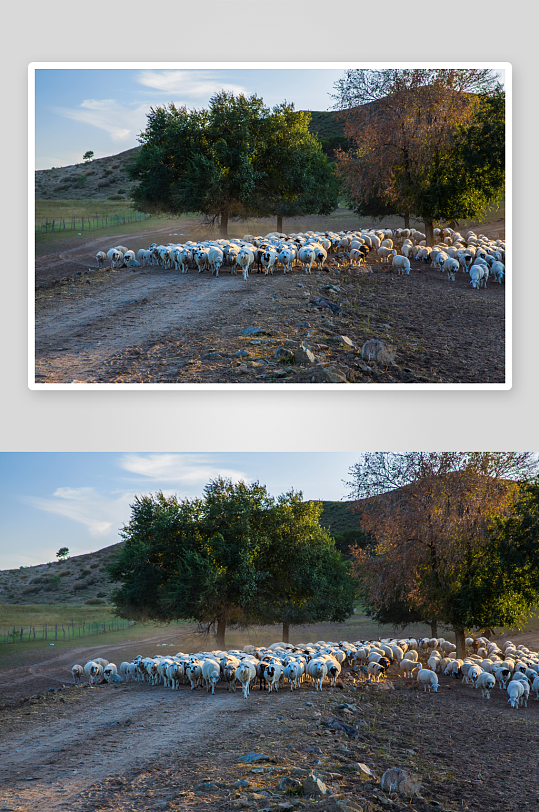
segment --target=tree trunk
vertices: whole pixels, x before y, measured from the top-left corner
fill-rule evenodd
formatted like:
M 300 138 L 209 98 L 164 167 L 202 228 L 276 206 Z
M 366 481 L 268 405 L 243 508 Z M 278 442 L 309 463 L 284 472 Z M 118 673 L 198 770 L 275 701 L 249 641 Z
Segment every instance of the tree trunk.
M 455 629 L 456 647 L 456 655 L 457 659 L 465 659 L 466 656 L 465 631 L 461 629 Z
M 437 621 L 433 619 L 430 623 L 431 629 L 431 637 L 433 638 L 438 638 Z
M 425 220 L 424 222 L 426 238 L 426 244 L 431 247 L 435 245 L 434 236 L 434 232 L 433 221 L 429 221 Z
M 226 621 L 223 619 L 217 619 L 217 626 L 216 639 L 215 641 L 217 649 L 224 650 L 225 646 L 225 639 Z
M 410 214 L 409 212 L 405 212 L 404 217 L 404 227 L 407 229 L 411 228 L 410 227 Z
M 283 233 L 283 219 L 282 215 L 277 215 L 277 230 L 279 233 Z
M 221 212 L 220 217 L 220 238 L 228 238 L 228 210 Z
M 289 643 L 289 624 L 287 623 L 283 623 L 283 631 L 282 642 L 287 643 Z

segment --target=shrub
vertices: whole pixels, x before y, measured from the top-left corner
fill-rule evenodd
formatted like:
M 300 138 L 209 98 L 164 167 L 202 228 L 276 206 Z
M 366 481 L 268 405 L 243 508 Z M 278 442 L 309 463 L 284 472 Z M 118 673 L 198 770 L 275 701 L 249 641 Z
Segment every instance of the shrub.
M 99 181 L 97 184 L 97 188 L 102 188 L 107 187 L 111 185 L 111 181 Z
M 36 586 L 30 586 L 25 588 L 21 590 L 21 594 L 25 595 L 28 594 L 33 594 L 38 592 L 42 590 L 40 585 Z M 13 596 L 12 592 L 9 596 L 11 599 Z
M 90 176 L 96 174 L 96 171 L 92 169 L 92 170 L 87 171 L 83 173 L 86 176 Z
M 88 179 L 87 178 L 85 174 L 81 174 L 76 178 L 75 182 L 78 187 L 82 187 L 86 184 Z
M 71 571 L 67 569 L 59 572 L 58 575 L 59 577 L 63 577 L 71 575 Z
M 75 583 L 73 587 L 74 591 L 79 591 L 87 589 L 89 585 L 85 582 L 81 582 L 83 583 Z
M 105 598 L 107 597 L 106 593 L 102 592 L 98 592 L 97 594 L 97 598 Z
M 123 200 L 126 198 L 122 195 L 118 194 L 114 194 L 107 197 L 108 200 Z
M 85 604 L 90 605 L 101 605 L 105 603 L 105 601 L 99 598 L 95 597 L 89 599 L 85 601 Z
M 45 588 L 46 591 L 52 591 L 58 589 L 60 586 L 60 575 L 55 575 L 48 578 L 47 582 L 47 586 Z
M 99 563 L 94 563 L 90 565 L 90 569 L 95 569 L 99 567 Z
M 118 189 L 118 194 L 126 194 L 127 192 L 127 190 L 122 189 Z
M 104 176 L 107 177 L 113 174 L 112 170 L 110 170 L 106 169 L 105 171 L 104 169 Z
M 113 165 L 112 164 L 112 169 L 116 169 L 120 168 L 121 164 L 117 163 Z
M 77 578 L 78 579 L 84 578 L 86 576 L 91 574 L 91 571 L 88 569 L 84 569 L 80 571 L 79 570 L 79 574 Z

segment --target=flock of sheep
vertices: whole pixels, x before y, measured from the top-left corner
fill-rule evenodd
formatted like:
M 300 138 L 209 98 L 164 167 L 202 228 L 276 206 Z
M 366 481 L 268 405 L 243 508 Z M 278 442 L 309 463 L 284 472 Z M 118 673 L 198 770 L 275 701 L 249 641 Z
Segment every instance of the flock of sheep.
M 99 658 L 83 666 L 76 664 L 71 669 L 75 684 L 79 684 L 85 673 L 90 684 L 135 680 L 179 690 L 181 684 L 190 685 L 191 690 L 204 686 L 213 694 L 218 683 L 224 683 L 230 692 L 235 692 L 237 683 L 241 685 L 244 698 L 249 695 L 250 685 L 256 681 L 270 693 L 287 683 L 292 692 L 306 682 L 320 692 L 325 679 L 334 687 L 343 667 L 348 666 L 356 673 L 364 674 L 369 680 L 378 682 L 392 665 L 405 677 L 415 677 L 424 690 L 436 692 L 438 687 L 438 673 L 454 677 L 481 689 L 482 696 L 488 698 L 496 683 L 508 692 L 510 708 L 517 708 L 522 704 L 526 706 L 531 691 L 539 701 L 539 653 L 508 641 L 500 648 L 486 638 L 466 638 L 466 659 L 457 659 L 455 646 L 442 638 L 400 639 L 332 643 L 323 641 L 296 645 L 275 643 L 266 648 L 247 646 L 242 650 L 200 652 L 189 654 L 180 652 L 173 656 L 135 657 L 132 662 L 122 662 L 119 668 L 105 659 Z
M 490 240 L 484 235 L 470 231 L 464 236 L 450 228 L 434 229 L 436 245 L 427 247 L 425 234 L 413 229 L 398 229 L 380 228 L 345 232 L 312 232 L 286 234 L 275 232 L 263 236 L 246 235 L 241 239 L 196 242 L 188 241 L 182 244 L 152 245 L 135 253 L 124 246 L 117 246 L 106 252 L 100 251 L 95 255 L 99 268 L 104 268 L 108 260 L 111 268 L 146 266 L 150 265 L 187 272 L 193 265 L 200 273 L 207 270 L 218 277 L 221 267 L 228 267 L 233 275 L 240 269 L 246 281 L 251 270 L 271 274 L 280 266 L 285 274 L 298 262 L 309 275 L 314 264 L 321 269 L 329 254 L 345 257 L 350 268 L 364 264 L 371 251 L 384 263 L 390 263 L 398 274 L 410 274 L 410 258 L 432 264 L 447 275 L 452 282 L 459 270 L 470 275 L 470 284 L 475 288 L 486 287 L 489 277 L 501 283 L 505 275 L 505 243 L 501 240 Z

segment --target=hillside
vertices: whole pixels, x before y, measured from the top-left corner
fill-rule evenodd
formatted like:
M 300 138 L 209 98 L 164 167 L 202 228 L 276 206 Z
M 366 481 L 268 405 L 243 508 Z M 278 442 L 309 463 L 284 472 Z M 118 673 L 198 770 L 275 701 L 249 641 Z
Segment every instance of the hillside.
M 107 200 L 112 196 L 116 200 L 129 200 L 131 189 L 136 183 L 129 178 L 126 170 L 129 163 L 134 159 L 141 147 L 136 147 L 114 155 L 68 166 L 35 171 L 35 195 L 37 200 Z M 332 112 L 311 111 L 310 131 L 321 140 L 324 151 L 331 157 L 335 147 L 345 142 L 342 124 Z
M 121 548 L 123 541 L 95 552 L 72 557 L 62 562 L 57 561 L 30 567 L 23 567 L 19 569 L 0 571 L 0 604 L 40 604 L 61 603 L 81 605 L 89 600 L 100 600 L 105 605 L 111 588 L 106 569 Z
M 113 199 L 129 199 L 130 191 L 134 183 L 128 176 L 126 169 L 128 165 L 134 158 L 140 147 L 136 147 L 115 155 L 93 160 L 87 163 L 83 162 L 73 165 L 45 170 L 36 170 L 35 175 L 35 199 L 52 200 L 90 199 L 97 200 L 107 200 L 110 196 L 122 195 Z
M 72 557 L 63 562 L 56 561 L 34 566 L 0 571 L 0 604 L 41 604 L 60 603 L 81 605 L 90 599 L 99 599 L 105 604 L 112 588 L 107 575 L 106 567 L 120 551 L 123 541 L 92 553 Z M 348 545 L 356 542 L 361 543 L 362 535 L 360 528 L 359 514 L 350 512 L 349 507 L 353 502 L 323 501 L 324 509 L 319 523 L 332 532 L 336 538 L 337 546 L 346 554 Z

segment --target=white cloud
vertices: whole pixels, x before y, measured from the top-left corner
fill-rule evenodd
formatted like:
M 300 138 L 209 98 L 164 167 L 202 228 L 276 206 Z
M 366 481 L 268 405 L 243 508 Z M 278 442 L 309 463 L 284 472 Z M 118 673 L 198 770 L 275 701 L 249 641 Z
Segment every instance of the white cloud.
M 90 487 L 73 488 L 67 487 L 58 487 L 50 497 L 25 497 L 24 502 L 40 510 L 62 516 L 85 526 L 92 537 L 116 537 L 118 528 L 125 523 L 129 515 L 129 505 L 132 500 L 132 493 L 123 493 L 116 497 L 100 494 Z
M 121 468 L 152 482 L 177 483 L 182 486 L 184 491 L 192 492 L 201 492 L 202 488 L 212 479 L 221 476 L 236 481 L 243 480 L 247 482 L 251 479 L 243 472 L 223 467 L 213 461 L 210 455 L 164 454 L 127 454 L 120 458 L 119 464 Z
M 113 141 L 119 142 L 132 140 L 140 131 L 146 127 L 146 116 L 149 106 L 145 103 L 133 108 L 126 107 L 121 105 L 113 99 L 86 99 L 76 108 L 58 107 L 54 108 L 57 113 L 65 117 L 97 128 L 108 132 Z
M 231 83 L 223 82 L 218 72 L 198 70 L 194 71 L 168 70 L 159 71 L 143 70 L 138 74 L 137 79 L 139 83 L 169 96 L 174 94 L 204 103 L 215 93 L 223 89 L 237 94 L 249 92 L 245 87 Z

